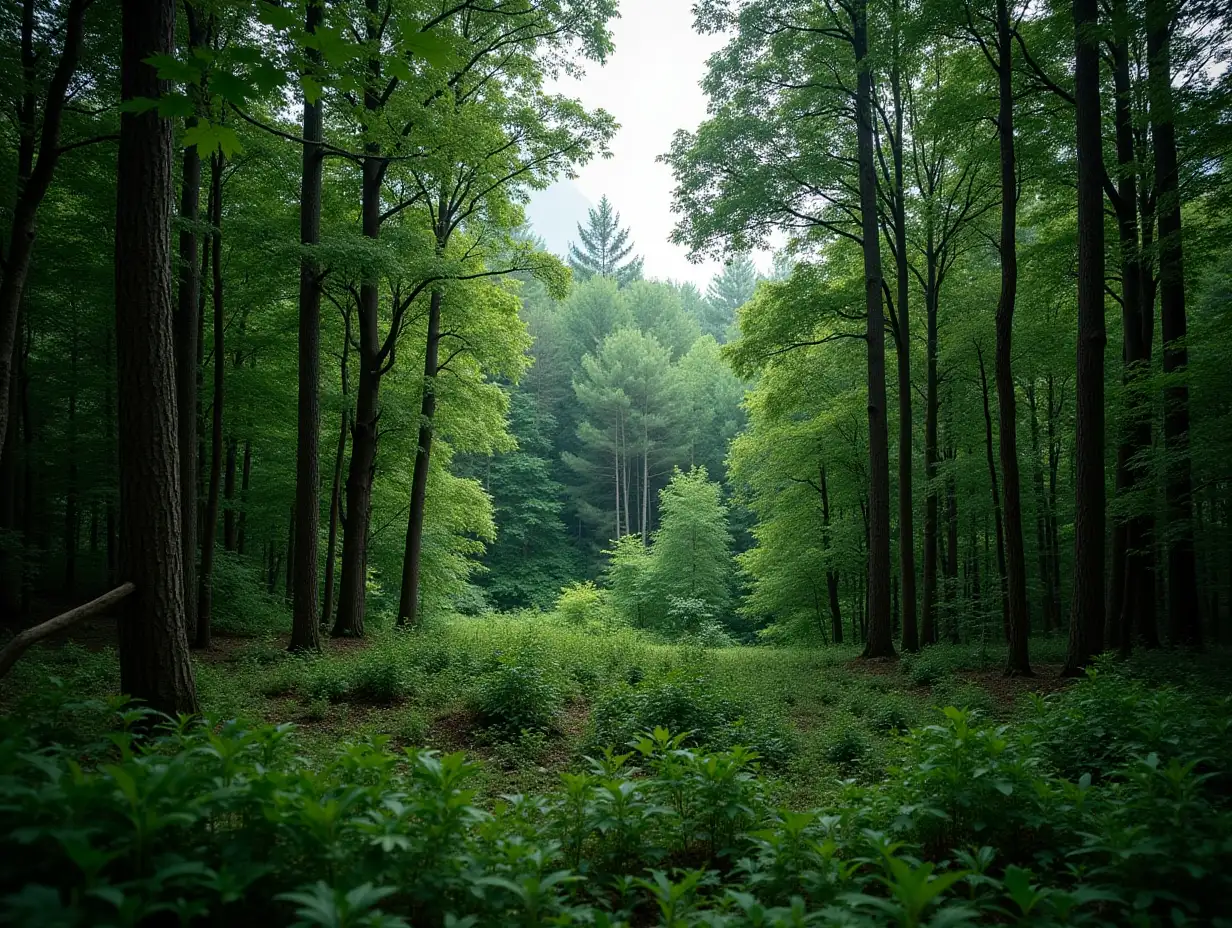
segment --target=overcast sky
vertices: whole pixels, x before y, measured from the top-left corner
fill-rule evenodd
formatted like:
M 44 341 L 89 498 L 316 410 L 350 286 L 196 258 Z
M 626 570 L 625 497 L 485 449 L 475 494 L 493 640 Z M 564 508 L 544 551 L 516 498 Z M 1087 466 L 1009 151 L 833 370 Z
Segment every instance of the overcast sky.
M 613 115 L 620 127 L 611 144 L 612 159 L 597 159 L 582 169 L 576 185 L 593 204 L 606 194 L 630 230 L 638 253 L 644 255 L 646 277 L 691 280 L 703 288 L 717 268 L 718 263 L 690 264 L 685 250 L 667 241 L 675 221 L 671 210 L 672 176 L 669 168 L 655 160 L 669 149 L 673 133 L 680 128 L 694 129 L 706 115 L 706 99 L 699 86 L 708 55 L 721 45 L 722 37 L 700 36 L 692 30 L 691 0 L 620 0 L 620 18 L 611 23 L 616 50 L 602 69 L 594 65 L 582 80 L 562 79 L 554 89 L 580 99 L 589 108 L 601 107 Z

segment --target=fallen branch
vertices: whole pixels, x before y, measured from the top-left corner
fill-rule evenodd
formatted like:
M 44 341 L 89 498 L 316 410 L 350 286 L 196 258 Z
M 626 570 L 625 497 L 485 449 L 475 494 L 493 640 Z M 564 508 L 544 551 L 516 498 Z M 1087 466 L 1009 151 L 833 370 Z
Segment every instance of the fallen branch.
M 47 637 L 72 626 L 83 619 L 101 613 L 124 599 L 135 591 L 133 582 L 127 582 L 91 601 L 19 633 L 0 652 L 0 678 L 4 677 L 29 647 Z

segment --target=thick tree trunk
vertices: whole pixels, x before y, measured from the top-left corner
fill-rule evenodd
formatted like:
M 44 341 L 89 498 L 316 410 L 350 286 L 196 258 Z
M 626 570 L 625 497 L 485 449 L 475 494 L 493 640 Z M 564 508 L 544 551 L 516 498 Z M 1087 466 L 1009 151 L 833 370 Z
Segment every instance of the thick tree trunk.
M 118 162 L 115 273 L 121 526 L 118 572 L 135 586 L 119 624 L 120 690 L 166 713 L 197 712 L 197 700 L 186 635 L 180 516 L 180 494 L 173 338 L 171 220 L 173 197 L 173 155 L 171 125 L 154 110 L 121 114 Z M 165 87 L 146 58 L 173 53 L 175 5 L 171 0 L 124 0 L 122 7 L 121 99 L 158 98 Z
M 996 550 L 1001 604 L 1003 633 L 1008 643 L 1010 631 L 1009 626 L 1008 589 L 1005 554 L 1004 531 L 1000 503 L 1000 494 L 993 448 L 992 423 L 990 408 L 988 382 L 982 352 L 977 345 L 977 353 L 980 371 L 985 429 L 985 443 L 987 464 L 989 473 L 996 539 Z
M 202 538 L 201 566 L 195 647 L 205 649 L 210 648 L 213 593 L 213 568 L 219 508 L 223 446 L 224 383 L 226 364 L 224 337 L 225 328 L 221 255 L 222 181 L 223 157 L 217 153 L 212 157 L 209 206 L 211 229 L 211 259 L 213 323 L 213 389 L 211 419 L 211 455 Z
M 1065 669 L 1066 674 L 1079 674 L 1102 649 L 1105 615 L 1105 559 L 1106 497 L 1104 465 L 1104 352 L 1106 340 L 1104 312 L 1104 227 L 1102 181 L 1103 174 L 1098 37 L 1094 33 L 1098 18 L 1098 0 L 1073 0 L 1076 55 L 1075 82 L 1077 156 L 1078 290 L 1078 328 L 1076 369 L 1075 494 L 1075 569 L 1073 605 Z
M 426 507 L 426 491 L 430 465 L 436 403 L 436 379 L 438 375 L 441 307 L 442 296 L 440 290 L 433 290 L 430 298 L 418 441 L 414 465 L 397 624 L 401 626 L 415 626 L 419 619 L 419 593 L 423 527 Z M 626 523 L 628 493 L 626 485 Z
M 999 105 L 998 128 L 1000 153 L 1001 203 L 1000 253 L 1002 274 L 1001 291 L 996 314 L 996 354 L 995 373 L 999 419 L 999 443 L 1003 497 L 1002 504 L 1006 535 L 1007 582 L 1010 631 L 1006 673 L 1012 675 L 1031 675 L 1028 651 L 1029 619 L 1026 600 L 1025 555 L 1023 544 L 1017 440 L 1015 390 L 1012 372 L 1012 340 L 1017 281 L 1016 229 L 1017 199 L 1017 176 L 1014 131 L 1014 106 L 1012 41 L 1008 0 L 997 0 L 997 29 Z
M 9 419 L 10 395 L 22 298 L 31 263 L 38 210 L 50 186 L 60 152 L 60 131 L 70 83 L 77 66 L 83 43 L 83 19 L 90 0 L 71 0 L 66 10 L 64 29 L 64 43 L 52 74 L 40 115 L 34 93 L 35 70 L 37 63 L 34 41 L 37 20 L 33 0 L 24 0 L 22 9 L 21 54 L 25 91 L 18 115 L 20 134 L 16 201 L 12 208 L 7 253 L 0 276 L 0 449 L 4 448 Z M 33 157 L 37 143 L 37 160 Z
M 298 361 L 298 413 L 295 500 L 295 526 L 292 607 L 293 620 L 290 647 L 292 651 L 319 650 L 318 549 L 320 494 L 319 454 L 320 428 L 319 387 L 320 373 L 320 292 L 318 283 L 319 267 L 309 250 L 319 242 L 323 164 L 321 145 L 323 127 L 321 103 L 305 100 L 303 110 L 303 144 L 300 207 L 300 239 L 303 252 L 300 265 Z M 311 0 L 307 7 L 305 30 L 311 36 L 322 19 L 322 0 Z M 314 63 L 321 53 L 309 49 L 309 57 Z
M 1169 633 L 1173 644 L 1201 646 L 1201 628 L 1194 540 L 1191 466 L 1189 456 L 1189 422 L 1186 337 L 1187 322 L 1182 240 L 1182 222 L 1173 105 L 1170 37 L 1172 24 L 1167 0 L 1146 0 L 1151 129 L 1155 153 L 1155 184 L 1158 198 L 1159 270 L 1164 374 L 1172 376 L 1164 392 L 1164 443 L 1168 461 L 1165 484 L 1168 521 L 1167 536 Z
M 889 585 L 891 568 L 890 547 L 889 464 L 885 358 L 885 329 L 882 299 L 882 277 L 872 123 L 872 73 L 869 54 L 866 0 L 855 0 L 853 7 L 853 42 L 858 72 L 856 110 L 865 284 L 867 358 L 870 485 L 869 490 L 870 533 L 868 631 L 864 656 L 868 658 L 893 657 L 890 592 Z

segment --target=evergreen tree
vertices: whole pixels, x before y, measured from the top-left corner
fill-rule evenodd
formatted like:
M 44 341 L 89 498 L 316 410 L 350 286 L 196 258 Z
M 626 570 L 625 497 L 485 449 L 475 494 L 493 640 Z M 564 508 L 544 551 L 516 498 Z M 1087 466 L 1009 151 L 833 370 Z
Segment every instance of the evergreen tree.
M 620 216 L 612 207 L 605 195 L 596 209 L 590 209 L 586 228 L 580 222 L 577 227 L 581 245 L 572 242 L 569 247 L 568 261 L 578 277 L 586 281 L 594 276 L 612 277 L 621 287 L 642 277 L 643 258 L 638 256 L 626 261 L 633 249 L 633 243 L 628 240 L 630 230 L 620 227 Z
M 719 342 L 726 342 L 729 329 L 735 321 L 736 311 L 752 298 L 758 279 L 757 270 L 749 255 L 743 254 L 726 263 L 721 273 L 713 277 L 707 290 L 701 326 L 704 332 L 711 335 Z

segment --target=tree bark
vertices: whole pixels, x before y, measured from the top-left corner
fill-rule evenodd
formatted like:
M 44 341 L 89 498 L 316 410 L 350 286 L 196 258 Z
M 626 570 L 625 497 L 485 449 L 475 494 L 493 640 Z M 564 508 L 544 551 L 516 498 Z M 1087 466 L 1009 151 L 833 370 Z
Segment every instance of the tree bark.
M 319 269 L 310 249 L 319 243 L 323 163 L 321 143 L 324 134 L 321 101 L 310 102 L 305 98 L 303 109 L 303 140 L 300 209 L 300 237 L 302 252 L 300 268 L 298 359 L 298 411 L 295 500 L 295 532 L 290 651 L 319 651 L 318 548 L 320 500 L 319 448 L 320 436 L 320 310 Z M 304 28 L 307 34 L 314 35 L 323 13 L 322 0 L 309 0 Z M 309 60 L 315 65 L 321 54 L 314 49 L 308 49 Z
M 889 466 L 885 358 L 885 327 L 882 300 L 882 276 L 873 144 L 872 73 L 869 55 L 867 9 L 867 0 L 855 0 L 852 10 L 853 40 L 857 70 L 856 128 L 857 134 L 865 286 L 867 359 L 870 484 L 869 491 L 869 513 L 870 525 L 867 642 L 863 653 L 866 658 L 893 657 L 890 592 L 890 566 Z
M 1101 133 L 1099 51 L 1094 31 L 1098 21 L 1098 0 L 1073 0 L 1076 58 L 1075 70 L 1078 256 L 1078 328 L 1076 370 L 1075 465 L 1075 572 L 1068 647 L 1064 673 L 1076 676 L 1103 648 L 1105 612 L 1105 545 L 1106 511 L 1104 461 L 1104 351 L 1106 339 L 1104 312 L 1104 228 L 1102 182 L 1103 167 Z
M 153 109 L 140 113 L 121 113 L 118 158 L 115 275 L 121 526 L 119 559 L 120 576 L 136 586 L 119 623 L 120 690 L 164 713 L 197 712 L 197 700 L 186 635 L 180 516 L 181 502 L 175 388 L 170 230 L 173 199 L 173 154 L 171 124 Z M 173 53 L 175 5 L 171 0 L 122 0 L 121 99 L 159 97 L 166 87 L 146 58 Z
M 422 540 L 436 403 L 436 379 L 438 375 L 441 307 L 442 295 L 440 289 L 434 289 L 430 298 L 418 440 L 414 466 L 397 625 L 402 626 L 415 626 L 419 620 L 419 594 Z M 619 469 L 618 465 L 617 506 L 619 524 Z M 626 484 L 625 496 L 626 524 L 628 492 Z
M 327 545 L 325 563 L 324 595 L 321 624 L 328 625 L 333 619 L 335 600 L 335 556 L 339 523 L 341 518 L 341 495 L 343 467 L 349 423 L 349 413 L 346 404 L 348 393 L 348 368 L 351 333 L 350 316 L 348 312 L 344 319 L 345 328 L 341 368 L 341 383 L 344 405 L 336 448 L 332 481 Z
M 1032 442 L 1033 480 L 1036 503 L 1036 514 L 1037 556 L 1041 580 L 1043 629 L 1046 634 L 1059 626 L 1059 617 L 1053 609 L 1050 549 L 1047 527 L 1047 498 L 1045 494 L 1039 432 L 1039 425 L 1035 386 L 1033 381 L 1027 388 Z M 1004 576 L 1002 544 L 1001 553 L 1002 578 Z
M 995 373 L 999 419 L 999 445 L 1002 481 L 1002 507 L 1005 525 L 1010 638 L 1005 672 L 1010 675 L 1032 675 L 1028 653 L 1029 618 L 1027 613 L 1025 572 L 1016 427 L 1016 401 L 1012 370 L 1012 340 L 1017 281 L 1016 229 L 1017 199 L 1017 179 L 1014 131 L 1013 54 L 1008 0 L 997 0 L 998 97 L 999 101 L 998 128 L 1000 155 L 1001 205 L 1000 253 L 1002 274 L 1001 291 L 996 313 L 996 344 Z
M 211 416 L 211 457 L 203 528 L 197 624 L 195 648 L 206 649 L 210 648 L 213 593 L 213 569 L 219 507 L 223 446 L 224 383 L 226 363 L 224 336 L 225 329 L 221 251 L 222 187 L 223 159 L 217 152 L 211 161 L 211 187 L 209 201 L 211 232 L 212 303 L 213 311 L 213 390 Z
M 989 473 L 996 540 L 997 565 L 1001 596 L 1003 633 L 1008 643 L 1010 628 L 1009 630 L 1008 586 L 1006 572 L 1004 533 L 1000 502 L 1000 494 L 993 448 L 992 423 L 989 400 L 989 391 L 985 365 L 981 349 L 977 345 L 977 354 L 980 370 L 985 428 L 985 441 L 987 465 Z
M 926 499 L 924 537 L 924 581 L 921 644 L 926 646 L 937 643 L 937 591 L 939 506 L 936 485 L 937 474 L 939 401 L 938 362 L 937 264 L 932 225 L 928 228 L 926 305 L 927 351 L 925 446 Z
M 1189 423 L 1186 334 L 1187 325 L 1177 147 L 1174 123 L 1171 60 L 1171 14 L 1166 0 L 1146 0 L 1151 129 L 1155 154 L 1155 184 L 1158 198 L 1159 272 L 1164 373 L 1170 377 L 1164 391 L 1164 444 L 1168 462 L 1164 486 L 1168 521 L 1167 536 L 1169 634 L 1173 643 L 1199 647 L 1202 640 L 1194 542 L 1192 484 L 1188 437 Z
M 50 186 L 60 154 L 60 133 L 71 81 L 82 49 L 84 15 L 90 0 L 71 0 L 67 8 L 64 26 L 64 42 L 47 90 L 40 119 L 33 85 L 37 60 L 33 45 L 36 22 L 34 0 L 24 0 L 22 9 L 21 46 L 24 92 L 19 111 L 20 134 L 16 201 L 13 205 L 8 241 L 8 251 L 0 279 L 0 449 L 4 448 L 9 416 L 9 402 L 22 298 L 32 259 L 38 210 Z M 37 132 L 37 160 L 34 158 Z

